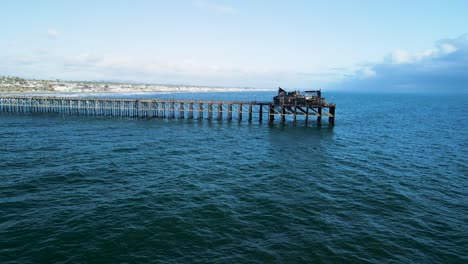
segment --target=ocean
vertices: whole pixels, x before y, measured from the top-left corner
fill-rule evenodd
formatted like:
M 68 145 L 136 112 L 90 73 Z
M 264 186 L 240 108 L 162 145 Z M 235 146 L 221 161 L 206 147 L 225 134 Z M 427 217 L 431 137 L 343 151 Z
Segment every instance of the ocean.
M 311 125 L 293 124 L 289 120 L 285 125 L 253 122 L 132 118 L 0 113 L 0 263 L 137 263 L 382 263 L 468 263 L 468 99 L 467 95 L 377 94 L 329 92 L 323 95 L 337 105 L 335 127 Z M 166 98 L 205 99 L 270 100 L 274 92 L 242 93 L 166 94 L 157 96 Z

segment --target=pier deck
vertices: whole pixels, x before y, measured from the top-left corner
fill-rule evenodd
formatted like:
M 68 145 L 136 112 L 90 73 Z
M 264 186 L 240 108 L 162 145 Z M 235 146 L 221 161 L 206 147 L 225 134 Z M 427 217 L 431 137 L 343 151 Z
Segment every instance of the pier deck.
M 328 117 L 330 126 L 334 124 L 335 105 L 323 102 L 300 104 L 277 104 L 266 101 L 227 101 L 205 100 L 187 100 L 112 98 L 63 97 L 43 96 L 8 96 L 2 95 L 0 99 L 0 113 L 50 113 L 76 115 L 154 118 L 167 118 L 202 119 L 235 120 L 242 121 L 242 120 L 263 122 L 265 116 L 270 124 L 274 121 L 277 115 L 281 123 L 285 123 L 287 116 L 294 124 L 301 120 L 307 125 L 312 117 L 316 117 L 320 126 L 322 117 Z

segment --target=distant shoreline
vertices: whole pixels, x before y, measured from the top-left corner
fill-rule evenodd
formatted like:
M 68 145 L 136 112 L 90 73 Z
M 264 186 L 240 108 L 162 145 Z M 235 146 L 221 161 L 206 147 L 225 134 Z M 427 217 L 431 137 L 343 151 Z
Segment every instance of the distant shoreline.
M 47 94 L 62 93 L 91 93 L 116 94 L 127 93 L 133 94 L 146 93 L 179 93 L 214 92 L 235 92 L 268 91 L 273 91 L 277 89 L 271 88 L 234 87 L 210 86 L 180 85 L 162 84 L 147 84 L 125 83 L 97 82 L 72 81 L 50 80 L 30 80 L 17 77 L 10 77 L 0 76 L 0 93 L 16 93 L 20 94 L 41 93 Z
M 262 89 L 237 89 L 224 90 L 218 89 L 220 90 L 215 90 L 179 91 L 181 90 L 175 91 L 129 91 L 107 92 L 96 91 L 88 92 L 80 91 L 76 92 L 44 91 L 10 91 L 6 92 L 4 91 L 0 91 L 0 95 L 15 96 L 53 96 L 74 97 L 99 96 L 97 97 L 108 96 L 115 96 L 119 95 L 122 96 L 141 95 L 160 94 L 158 95 L 169 94 L 197 93 L 219 93 L 240 92 L 244 93 L 253 92 L 273 92 L 276 90 Z

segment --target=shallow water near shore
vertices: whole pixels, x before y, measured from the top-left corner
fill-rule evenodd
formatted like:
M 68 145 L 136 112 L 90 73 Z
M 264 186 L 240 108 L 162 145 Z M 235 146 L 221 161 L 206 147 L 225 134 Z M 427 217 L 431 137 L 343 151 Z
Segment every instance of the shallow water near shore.
M 53 115 L 0 114 L 0 263 L 74 262 L 160 262 L 165 263 L 208 262 L 248 263 L 379 262 L 393 260 L 406 263 L 439 262 L 461 263 L 467 261 L 466 240 L 468 236 L 467 178 L 468 150 L 468 99 L 466 95 L 423 95 L 326 93 L 326 97 L 338 105 L 335 128 L 299 125 L 197 120 L 142 119 Z M 274 92 L 252 93 L 159 94 L 164 98 L 201 99 L 271 100 Z

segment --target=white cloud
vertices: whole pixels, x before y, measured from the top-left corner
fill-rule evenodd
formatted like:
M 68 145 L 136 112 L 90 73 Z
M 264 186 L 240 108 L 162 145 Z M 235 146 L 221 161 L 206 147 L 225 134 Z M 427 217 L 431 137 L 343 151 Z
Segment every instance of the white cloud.
M 319 87 L 327 81 L 334 78 L 338 73 L 333 71 L 317 72 L 301 72 L 290 69 L 282 68 L 276 65 L 262 67 L 245 65 L 232 65 L 220 63 L 208 63 L 191 59 L 176 60 L 151 56 L 145 57 L 126 55 L 85 53 L 69 56 L 51 53 L 37 53 L 23 56 L 0 57 L 0 61 L 4 62 L 0 66 L 0 71 L 23 77 L 46 78 L 51 75 L 61 79 L 78 80 L 102 80 L 131 81 L 154 83 L 169 83 L 193 85 L 212 85 L 269 88 L 276 87 L 281 85 L 293 88 L 307 88 L 311 85 Z M 372 69 L 367 69 L 363 71 L 366 76 L 372 75 Z
M 58 64 L 62 64 L 62 71 L 66 74 L 78 74 L 84 78 L 88 76 L 99 74 L 101 75 L 100 79 L 131 80 L 146 82 L 179 83 L 191 84 L 216 85 L 227 85 L 227 86 L 243 84 L 245 86 L 268 86 L 264 85 L 271 77 L 278 74 L 273 68 L 257 70 L 254 68 L 242 66 L 237 67 L 218 64 L 211 64 L 189 59 L 177 60 L 172 60 L 155 57 L 145 57 L 122 55 L 96 55 L 88 53 L 84 53 L 79 55 L 62 58 L 62 62 L 57 56 L 57 60 L 42 60 L 45 61 L 53 61 Z M 264 84 L 260 84 L 257 80 L 261 80 Z M 256 79 L 255 84 L 252 80 Z
M 376 74 L 375 70 L 374 70 L 370 67 L 364 67 L 366 68 L 362 69 L 362 76 L 365 78 L 371 78 L 376 76 Z
M 396 50 L 391 54 L 392 62 L 399 64 L 409 63 L 411 61 L 411 57 L 409 53 L 407 51 L 401 50 Z
M 60 34 L 56 29 L 48 29 L 47 34 L 48 38 L 52 39 L 56 39 Z
M 389 58 L 391 63 L 398 64 L 404 64 L 417 63 L 423 60 L 429 60 L 438 57 L 442 57 L 449 54 L 456 52 L 459 48 L 455 47 L 457 46 L 449 40 L 445 40 L 438 43 L 435 48 L 429 49 L 421 52 L 413 53 L 413 54 L 407 51 L 403 50 L 396 50 L 390 54 Z
M 448 43 L 442 43 L 440 46 L 440 48 L 441 52 L 445 54 L 449 54 L 454 52 L 458 49 L 453 45 Z
M 433 56 L 437 53 L 437 50 L 433 49 L 429 49 L 422 52 L 416 53 L 414 56 L 415 60 L 419 61 L 420 60 Z
M 350 90 L 395 91 L 404 91 L 437 92 L 446 91 L 468 93 L 468 33 L 457 38 L 441 40 L 435 43 L 435 47 L 421 52 L 412 53 L 402 50 L 395 51 L 388 56 L 381 63 L 369 63 L 360 67 L 337 84 L 335 88 L 339 87 Z

